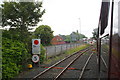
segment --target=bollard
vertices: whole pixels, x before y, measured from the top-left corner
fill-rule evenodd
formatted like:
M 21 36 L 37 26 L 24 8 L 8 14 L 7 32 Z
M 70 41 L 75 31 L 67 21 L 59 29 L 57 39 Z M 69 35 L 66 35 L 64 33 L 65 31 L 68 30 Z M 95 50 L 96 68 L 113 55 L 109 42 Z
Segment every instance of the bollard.
M 32 68 L 32 64 L 28 64 L 27 68 L 28 67 L 30 70 Z

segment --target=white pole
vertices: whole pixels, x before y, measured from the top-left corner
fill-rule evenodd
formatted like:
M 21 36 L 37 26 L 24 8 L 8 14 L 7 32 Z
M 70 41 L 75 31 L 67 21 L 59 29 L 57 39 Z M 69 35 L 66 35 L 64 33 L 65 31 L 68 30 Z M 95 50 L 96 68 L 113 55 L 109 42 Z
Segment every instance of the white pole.
M 81 24 L 80 17 L 79 19 L 78 17 L 79 21 L 80 33 L 81 34 Z M 80 34 L 80 39 L 81 37 L 81 36 Z

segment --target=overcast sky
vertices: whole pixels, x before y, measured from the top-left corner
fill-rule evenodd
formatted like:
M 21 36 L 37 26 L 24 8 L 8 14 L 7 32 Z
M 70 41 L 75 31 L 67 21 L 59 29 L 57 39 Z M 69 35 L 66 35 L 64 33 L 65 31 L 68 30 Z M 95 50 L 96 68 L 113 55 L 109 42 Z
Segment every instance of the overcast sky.
M 87 36 L 88 37 L 92 37 L 92 33 L 93 29 L 97 28 L 98 26 L 98 22 L 100 14 L 101 2 L 103 0 L 42 0 L 43 2 L 43 7 L 46 11 L 47 12 L 43 15 L 42 19 L 44 20 L 38 24 L 41 25 L 47 25 L 51 27 L 54 32 L 54 35 L 62 34 L 63 35 L 68 35 L 74 31 L 79 31 L 79 33 L 81 33 Z M 114 23 L 116 26 L 117 18 L 118 16 L 114 17 Z M 115 8 L 117 11 L 118 6 L 116 4 Z M 115 0 L 116 2 L 120 1 L 120 0 Z M 4 0 L 0 0 L 0 4 L 2 1 Z M 27 1 L 29 0 L 25 0 Z
M 78 30 L 80 32 L 81 30 L 81 33 L 86 35 L 87 37 L 91 37 L 92 35 L 92 33 L 93 29 L 98 27 L 98 22 L 100 13 L 101 1 L 102 0 L 43 0 L 43 8 L 45 8 L 46 12 L 43 16 L 42 18 L 43 20 L 44 21 L 40 22 L 40 26 L 41 24 L 45 25 L 49 25 L 52 29 L 54 31 L 54 35 L 62 34 L 63 35 L 68 35 L 72 32 Z

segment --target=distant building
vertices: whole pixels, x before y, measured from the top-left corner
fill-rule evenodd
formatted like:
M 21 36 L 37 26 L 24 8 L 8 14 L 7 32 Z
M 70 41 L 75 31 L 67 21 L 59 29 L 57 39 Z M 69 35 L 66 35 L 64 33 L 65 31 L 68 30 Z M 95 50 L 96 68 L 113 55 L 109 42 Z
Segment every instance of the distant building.
M 65 43 L 62 37 L 58 36 L 56 36 L 51 40 L 51 44 L 55 45 L 64 44 L 65 44 Z
M 78 37 L 80 37 L 74 32 L 73 31 L 70 35 L 71 39 L 71 41 L 78 41 Z

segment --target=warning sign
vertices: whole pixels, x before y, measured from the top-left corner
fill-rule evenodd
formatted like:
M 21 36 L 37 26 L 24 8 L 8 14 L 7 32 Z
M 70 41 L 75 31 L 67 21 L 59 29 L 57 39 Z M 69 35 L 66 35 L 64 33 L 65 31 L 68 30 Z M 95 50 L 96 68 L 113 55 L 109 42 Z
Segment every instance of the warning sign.
M 32 57 L 32 61 L 35 63 L 37 63 L 39 60 L 39 56 L 37 55 L 33 55 Z
M 32 54 L 40 54 L 40 39 L 32 39 Z

